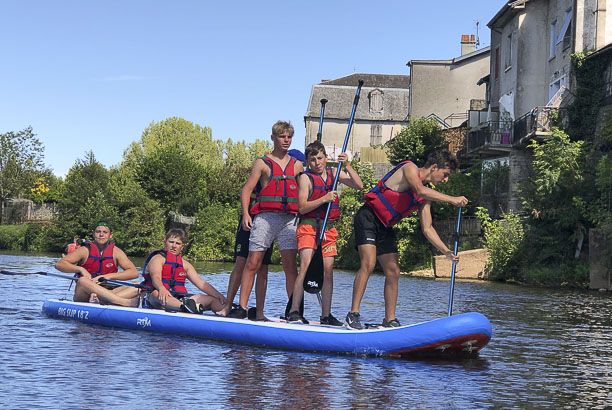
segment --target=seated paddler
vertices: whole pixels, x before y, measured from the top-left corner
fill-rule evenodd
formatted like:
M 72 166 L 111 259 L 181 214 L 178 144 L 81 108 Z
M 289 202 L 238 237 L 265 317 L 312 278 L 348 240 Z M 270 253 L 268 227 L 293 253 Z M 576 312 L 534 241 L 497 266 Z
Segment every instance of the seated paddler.
M 95 224 L 92 242 L 84 241 L 80 247 L 66 255 L 56 263 L 55 268 L 61 272 L 70 273 L 75 273 L 78 278 L 75 289 L 73 300 L 77 302 L 96 302 L 126 306 L 138 306 L 139 300 L 132 287 L 124 286 L 116 287 L 112 291 L 99 284 L 107 280 L 116 280 L 123 281 L 138 278 L 138 272 L 135 266 L 129 259 L 126 254 L 111 241 L 113 235 L 111 225 L 107 221 L 101 220 Z
M 147 259 L 143 271 L 144 280 L 142 285 L 153 289 L 148 292 L 143 303 L 144 306 L 172 311 L 179 311 L 193 313 L 201 313 L 206 310 L 211 310 L 216 313 L 222 310 L 225 306 L 226 301 L 225 297 L 199 275 L 193 266 L 180 255 L 187 239 L 186 234 L 182 229 L 172 229 L 167 232 L 164 242 L 164 249 L 152 252 Z M 189 295 L 186 286 L 187 279 L 205 294 Z

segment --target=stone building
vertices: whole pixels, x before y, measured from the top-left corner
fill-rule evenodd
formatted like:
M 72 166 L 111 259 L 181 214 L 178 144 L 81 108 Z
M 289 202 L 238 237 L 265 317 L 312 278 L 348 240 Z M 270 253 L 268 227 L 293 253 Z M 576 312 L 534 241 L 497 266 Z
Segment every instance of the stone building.
M 476 50 L 476 40 L 474 35 L 461 35 L 461 56 L 446 60 L 411 60 L 406 64 L 410 69 L 410 98 L 409 115 L 412 117 L 435 118 L 444 129 L 455 127 L 466 121 L 472 100 L 485 100 L 485 89 L 477 85 L 478 80 L 489 73 L 489 47 Z
M 550 134 L 552 113 L 563 115 L 563 108 L 571 102 L 573 84 L 571 60 L 571 53 L 601 49 L 612 42 L 612 26 L 611 15 L 606 9 L 612 10 L 612 0 L 520 0 L 507 2 L 487 25 L 491 30 L 491 55 L 489 73 L 480 79 L 479 84 L 485 85 L 487 102 L 486 110 L 470 110 L 467 139 L 467 154 L 471 157 L 508 165 L 509 171 L 508 192 L 503 204 L 503 209 L 522 210 L 518 195 L 518 185 L 528 174 L 532 160 L 530 151 L 526 147 L 530 139 L 541 139 Z
M 333 157 L 334 153 L 339 154 L 344 141 L 356 91 L 359 79 L 364 81 L 360 95 L 360 100 L 355 113 L 354 120 L 347 148 L 348 154 L 359 156 L 362 148 L 376 147 L 382 145 L 397 134 L 408 122 L 409 84 L 410 76 L 404 75 L 354 73 L 334 80 L 323 80 L 312 88 L 307 110 L 304 119 L 306 129 L 305 146 L 316 140 L 319 126 L 322 99 L 327 99 L 322 132 L 322 143 L 326 146 L 328 153 Z

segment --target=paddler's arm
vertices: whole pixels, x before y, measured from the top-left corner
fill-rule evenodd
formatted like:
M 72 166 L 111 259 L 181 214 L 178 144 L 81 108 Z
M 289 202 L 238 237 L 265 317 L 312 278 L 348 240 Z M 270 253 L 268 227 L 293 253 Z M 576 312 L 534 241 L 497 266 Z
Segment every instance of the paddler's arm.
M 304 215 L 320 206 L 333 201 L 337 195 L 336 191 L 329 192 L 324 196 L 312 201 L 307 200 L 312 192 L 312 185 L 310 179 L 307 174 L 301 174 L 298 179 L 298 209 L 300 214 Z
M 147 269 L 151 277 L 153 287 L 158 291 L 158 298 L 162 305 L 162 306 L 166 306 L 167 298 L 171 296 L 169 292 L 163 284 L 162 279 L 162 270 L 165 259 L 163 256 L 158 254 L 153 257 L 150 262 Z
M 431 201 L 427 201 L 420 207 L 418 212 L 423 234 L 424 234 L 428 241 L 442 253 L 451 261 L 458 262 L 460 258 L 452 253 L 440 238 L 433 226 L 431 214 Z
M 430 201 L 436 201 L 449 203 L 456 206 L 465 206 L 468 200 L 463 197 L 455 197 L 444 194 L 428 187 L 424 185 L 419 177 L 419 169 L 414 163 L 410 163 L 403 166 L 401 169 L 408 184 L 410 189 L 418 196 Z
M 363 184 L 360 177 L 357 173 L 351 166 L 348 160 L 348 155 L 345 153 L 341 153 L 338 157 L 339 162 L 343 163 L 344 170 L 345 171 L 341 170 L 338 180 L 342 183 L 349 187 L 354 189 L 359 190 L 363 188 Z M 336 170 L 333 171 L 336 172 Z
M 60 271 L 66 273 L 77 273 L 82 275 L 82 277 L 91 279 L 91 274 L 84 268 L 78 265 L 86 261 L 89 255 L 89 250 L 85 247 L 80 247 L 74 251 L 69 254 L 65 256 L 56 263 L 55 268 Z
M 217 299 L 225 306 L 226 301 L 225 297 L 211 285 L 206 281 L 202 279 L 193 266 L 188 262 L 183 259 L 183 263 L 186 274 L 188 279 L 200 290 L 208 295 L 213 297 Z
M 134 264 L 120 248 L 114 247 L 113 252 L 113 256 L 115 260 L 116 265 L 122 269 L 123 271 L 104 275 L 105 279 L 124 280 L 129 280 L 137 278 L 139 274 Z
M 242 220 L 242 229 L 249 231 L 252 226 L 252 219 L 248 212 L 251 199 L 251 195 L 254 191 L 262 175 L 262 171 L 265 164 L 263 160 L 258 158 L 254 162 L 251 173 L 242 189 L 241 194 Z

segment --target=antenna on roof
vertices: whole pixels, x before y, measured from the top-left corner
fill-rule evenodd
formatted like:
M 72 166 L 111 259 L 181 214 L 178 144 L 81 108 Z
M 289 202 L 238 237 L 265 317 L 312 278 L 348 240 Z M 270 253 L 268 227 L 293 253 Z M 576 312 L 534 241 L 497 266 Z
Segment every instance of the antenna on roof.
M 478 21 L 476 21 L 476 40 L 475 47 L 478 47 L 480 45 L 479 38 L 479 26 L 480 22 Z

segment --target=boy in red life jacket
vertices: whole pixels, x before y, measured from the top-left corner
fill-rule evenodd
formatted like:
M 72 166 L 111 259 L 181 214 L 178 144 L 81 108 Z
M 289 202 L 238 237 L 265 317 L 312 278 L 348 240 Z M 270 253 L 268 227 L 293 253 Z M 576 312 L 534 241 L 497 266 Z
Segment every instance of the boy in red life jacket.
M 81 247 L 83 240 L 76 236 L 73 238 L 73 242 L 68 244 L 65 249 L 65 254 L 62 254 L 62 257 L 73 252 L 75 250 Z
M 123 251 L 110 241 L 112 234 L 110 223 L 101 220 L 96 225 L 93 232 L 94 242 L 84 242 L 82 246 L 76 249 L 56 263 L 55 268 L 61 272 L 78 274 L 79 278 L 76 283 L 73 301 L 80 302 L 100 302 L 125 306 L 138 306 L 138 297 L 134 297 L 133 288 L 125 286 L 118 287 L 111 291 L 99 285 L 99 281 L 108 279 L 117 280 L 130 280 L 138 277 L 138 272 L 136 268 Z M 123 269 L 120 273 L 118 268 Z
M 153 252 L 146 261 L 143 270 L 144 281 L 143 285 L 156 288 L 147 295 L 147 303 L 154 308 L 163 308 L 168 311 L 180 311 L 194 313 L 201 313 L 205 310 L 211 310 L 215 312 L 222 310 L 226 302 L 225 297 L 199 275 L 191 263 L 182 258 L 181 253 L 187 238 L 185 232 L 181 229 L 172 229 L 167 232 L 164 242 L 164 250 Z M 202 294 L 194 295 L 182 301 L 171 294 L 170 290 L 187 293 L 185 285 L 187 279 L 206 295 Z
M 278 121 L 272 128 L 273 151 L 262 158 L 255 160 L 251 173 L 241 192 L 241 200 L 243 215 L 242 228 L 247 231 L 251 231 L 248 256 L 241 280 L 239 307 L 229 312 L 228 317 L 237 318 L 246 318 L 248 301 L 256 274 L 260 268 L 266 250 L 276 241 L 282 257 L 282 264 L 286 277 L 286 290 L 288 295 L 292 292 L 297 274 L 296 260 L 297 248 L 294 220 L 298 210 L 297 204 L 298 190 L 296 177 L 303 171 L 303 164 L 288 154 L 295 128 L 289 122 Z M 266 320 L 263 313 L 264 299 L 261 297 L 256 300 L 256 320 Z M 257 193 L 256 202 L 249 213 L 250 197 L 259 182 L 263 188 Z
M 426 186 L 431 183 L 436 185 L 447 182 L 450 173 L 458 167 L 458 162 L 454 155 L 447 150 L 441 150 L 431 154 L 422 168 L 409 161 L 402 162 L 381 179 L 373 189 L 364 196 L 366 203 L 359 209 L 354 218 L 354 228 L 356 244 L 360 258 L 360 267 L 354 280 L 352 303 L 351 309 L 345 318 L 349 328 L 362 329 L 359 310 L 369 277 L 374 268 L 377 258 L 380 263 L 385 275 L 384 295 L 385 305 L 385 317 L 382 324 L 386 327 L 399 327 L 400 324 L 395 315 L 400 271 L 395 233 L 392 227 L 404 217 L 415 211 L 418 211 L 422 231 L 430 243 L 452 261 L 458 262 L 459 258 L 451 252 L 439 237 L 432 224 L 431 209 L 431 201 L 447 202 L 458 207 L 466 206 L 468 201 L 464 196 L 454 197 L 438 192 Z
M 336 246 L 337 232 L 332 223 L 339 217 L 339 203 L 337 191 L 331 191 L 336 174 L 336 169 L 327 168 L 327 155 L 323 144 L 317 140 L 307 146 L 305 152 L 309 169 L 299 176 L 299 185 L 298 204 L 300 215 L 300 221 L 297 229 L 296 236 L 300 258 L 300 272 L 295 282 L 291 309 L 286 321 L 302 323 L 302 318 L 298 310 L 303 297 L 303 283 L 305 275 L 316 248 L 329 202 L 332 202 L 322 245 L 322 249 L 324 269 L 324 278 L 322 290 L 322 307 L 321 324 L 340 326 L 344 325 L 331 314 L 331 303 L 333 291 L 333 270 L 334 256 L 337 255 Z M 354 189 L 362 189 L 363 185 L 359 176 L 349 163 L 347 153 L 342 153 L 337 157 L 346 170 L 341 172 L 337 180 Z

